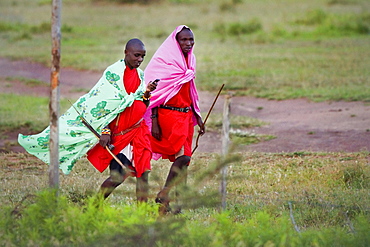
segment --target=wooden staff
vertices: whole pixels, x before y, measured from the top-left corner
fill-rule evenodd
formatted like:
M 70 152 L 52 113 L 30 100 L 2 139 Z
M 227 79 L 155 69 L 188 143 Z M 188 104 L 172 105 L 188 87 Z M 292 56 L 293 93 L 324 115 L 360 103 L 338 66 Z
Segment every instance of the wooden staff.
M 211 107 L 210 108 L 204 121 L 203 123 L 204 127 L 206 123 L 210 114 L 213 109 L 214 106 L 217 101 L 220 94 L 225 84 L 222 84 L 221 88 L 220 88 L 218 93 L 215 98 Z M 196 139 L 196 144 L 193 150 L 192 151 L 192 155 L 198 147 L 199 137 L 200 139 L 200 134 L 198 131 L 198 135 Z
M 100 135 L 87 121 L 80 113 L 74 105 L 70 102 L 70 103 L 77 113 L 82 121 L 83 124 L 99 139 L 100 139 Z M 113 150 L 114 146 L 112 145 L 106 145 L 105 148 L 108 152 L 117 162 L 124 170 L 128 168 L 127 167 L 123 165 L 121 161 L 119 159 L 111 150 L 111 147 Z M 134 167 L 132 166 L 130 167 L 135 170 L 132 172 L 136 173 L 136 171 Z

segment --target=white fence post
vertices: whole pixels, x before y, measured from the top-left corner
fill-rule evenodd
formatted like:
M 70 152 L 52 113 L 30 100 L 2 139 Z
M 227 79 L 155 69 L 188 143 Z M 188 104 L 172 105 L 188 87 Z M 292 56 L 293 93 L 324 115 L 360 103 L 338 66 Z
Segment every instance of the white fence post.
M 222 155 L 225 160 L 228 154 L 229 148 L 229 141 L 230 123 L 229 116 L 230 108 L 231 94 L 227 94 L 225 97 L 224 107 L 223 111 L 223 115 L 222 136 Z M 227 189 L 226 191 L 227 183 L 227 166 L 225 166 L 221 168 L 221 183 L 220 187 L 221 199 L 221 204 L 222 210 L 226 210 L 226 203 Z

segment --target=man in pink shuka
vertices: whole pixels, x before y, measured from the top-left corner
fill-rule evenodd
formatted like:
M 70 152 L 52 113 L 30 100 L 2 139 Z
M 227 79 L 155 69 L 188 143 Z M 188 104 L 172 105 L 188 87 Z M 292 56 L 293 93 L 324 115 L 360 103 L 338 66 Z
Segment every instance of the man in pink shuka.
M 181 25 L 176 28 L 157 50 L 148 64 L 144 72 L 145 80 L 152 78 L 156 78 L 160 79 L 156 90 L 151 93 L 151 103 L 144 117 L 145 118 L 152 133 L 151 142 L 153 154 L 153 158 L 157 160 L 161 157 L 164 159 L 168 159 L 173 162 L 163 188 L 157 195 L 156 202 L 161 204 L 160 209 L 160 213 L 165 213 L 171 210 L 169 206 L 170 199 L 169 194 L 172 187 L 180 181 L 186 181 L 187 168 L 191 159 L 192 153 L 192 141 L 195 124 L 200 127 L 199 132 L 202 136 L 205 132 L 205 128 L 200 113 L 198 92 L 194 81 L 196 68 L 196 59 L 193 53 L 194 39 L 193 31 L 185 25 Z

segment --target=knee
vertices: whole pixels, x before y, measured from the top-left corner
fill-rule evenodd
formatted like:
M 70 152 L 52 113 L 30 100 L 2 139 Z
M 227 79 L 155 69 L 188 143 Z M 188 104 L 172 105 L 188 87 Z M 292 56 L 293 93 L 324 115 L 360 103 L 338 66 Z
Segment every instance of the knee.
M 121 161 L 123 165 L 127 167 L 128 166 L 132 165 L 131 162 L 124 154 L 120 153 L 117 155 L 117 158 Z
M 149 177 L 149 171 L 145 171 L 147 172 L 142 173 L 141 177 L 137 178 L 140 180 L 145 183 L 148 183 Z
M 120 165 L 115 159 L 113 159 L 111 160 L 109 168 L 110 168 L 111 174 L 112 179 L 116 182 L 118 182 L 122 183 L 127 172 L 126 169 L 128 169 L 127 166 L 129 166 L 131 163 L 124 154 L 120 153 L 117 156 L 117 157 L 121 163 Z M 123 168 L 122 166 L 123 164 Z
M 175 162 L 176 163 L 177 163 L 179 168 L 181 169 L 188 166 L 191 160 L 191 157 L 189 156 L 183 155 L 179 157 L 178 157 Z
M 181 162 L 185 164 L 189 164 L 189 163 L 191 159 L 191 157 L 186 155 L 184 155 L 180 157 L 177 159 L 181 159 Z
M 117 184 L 117 186 L 124 182 L 124 176 L 125 174 L 117 170 L 111 170 L 110 173 L 110 178 L 113 183 Z

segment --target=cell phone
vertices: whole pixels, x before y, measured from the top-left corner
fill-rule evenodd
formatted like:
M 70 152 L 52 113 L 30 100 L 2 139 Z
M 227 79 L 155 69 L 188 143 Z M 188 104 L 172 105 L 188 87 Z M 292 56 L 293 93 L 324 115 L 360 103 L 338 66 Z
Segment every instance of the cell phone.
M 158 84 L 156 83 L 160 81 L 160 79 L 155 79 L 152 83 Z

